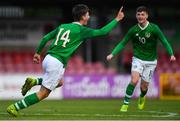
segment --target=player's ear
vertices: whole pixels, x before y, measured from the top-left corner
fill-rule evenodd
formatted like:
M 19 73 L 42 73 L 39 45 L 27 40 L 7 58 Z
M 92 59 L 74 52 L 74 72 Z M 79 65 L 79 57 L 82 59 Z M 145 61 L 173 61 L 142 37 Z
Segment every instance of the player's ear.
M 82 17 L 81 15 L 81 20 L 85 20 L 85 15 L 83 15 Z
M 149 16 L 147 12 L 146 14 L 146 19 L 148 19 L 148 15 Z

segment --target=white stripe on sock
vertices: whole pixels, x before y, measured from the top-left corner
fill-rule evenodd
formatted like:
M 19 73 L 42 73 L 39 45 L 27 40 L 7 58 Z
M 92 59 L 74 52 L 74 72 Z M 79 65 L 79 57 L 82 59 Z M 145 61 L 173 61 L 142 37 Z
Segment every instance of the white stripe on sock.
M 22 105 L 23 103 L 24 107 L 27 107 L 27 105 L 23 99 L 22 101 Z
M 20 109 L 17 103 L 15 103 L 15 107 L 17 108 L 18 111 Z
M 36 81 L 36 85 L 39 85 L 39 78 L 35 79 Z
M 125 105 L 126 104 L 128 104 L 130 103 L 124 100 Z
M 125 96 L 129 98 L 131 98 L 133 96 L 131 95 L 126 94 Z

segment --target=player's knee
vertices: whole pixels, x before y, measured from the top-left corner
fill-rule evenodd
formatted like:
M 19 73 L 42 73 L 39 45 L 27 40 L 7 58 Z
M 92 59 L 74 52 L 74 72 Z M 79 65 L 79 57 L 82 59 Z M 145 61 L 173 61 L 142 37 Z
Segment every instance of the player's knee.
M 136 80 L 132 80 L 131 83 L 132 84 L 135 86 L 137 85 L 138 81 Z
M 139 73 L 135 72 L 134 71 L 131 75 L 131 83 L 135 86 L 136 86 L 139 80 Z
M 131 82 L 135 87 L 137 84 L 139 79 L 136 77 L 132 77 Z
M 144 83 L 141 83 L 141 90 L 146 91 L 148 88 L 148 84 Z
M 45 91 L 39 91 L 37 94 L 38 98 L 41 100 L 42 100 L 48 97 L 50 93 L 51 92 Z
M 62 86 L 64 84 L 64 80 L 60 80 L 59 82 L 59 86 Z
M 57 86 L 56 87 L 56 88 L 61 87 L 64 83 L 64 81 L 62 80 L 60 80 Z
M 145 91 L 149 88 L 145 87 L 141 87 L 142 92 L 143 91 Z

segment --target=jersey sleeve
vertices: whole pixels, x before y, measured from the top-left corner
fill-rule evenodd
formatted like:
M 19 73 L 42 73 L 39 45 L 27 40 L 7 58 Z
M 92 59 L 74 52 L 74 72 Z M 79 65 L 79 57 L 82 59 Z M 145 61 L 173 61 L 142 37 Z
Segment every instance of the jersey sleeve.
M 173 51 L 171 47 L 166 38 L 160 29 L 157 25 L 155 25 L 156 31 L 158 37 L 161 41 L 162 43 L 165 47 L 169 55 L 174 55 Z
M 125 46 L 131 38 L 131 37 L 133 33 L 132 34 L 132 30 L 131 28 L 120 43 L 119 41 L 119 43 L 113 50 L 111 54 L 114 56 L 118 54 Z
M 99 36 L 106 35 L 117 25 L 118 21 L 115 19 L 113 20 L 109 23 L 103 27 L 99 29 L 93 29 L 86 27 L 84 29 L 81 34 L 82 38 L 85 39 Z
M 39 45 L 36 50 L 36 53 L 40 54 L 47 42 L 56 37 L 58 30 L 58 28 L 56 28 L 56 29 L 52 31 L 43 37 L 40 41 Z

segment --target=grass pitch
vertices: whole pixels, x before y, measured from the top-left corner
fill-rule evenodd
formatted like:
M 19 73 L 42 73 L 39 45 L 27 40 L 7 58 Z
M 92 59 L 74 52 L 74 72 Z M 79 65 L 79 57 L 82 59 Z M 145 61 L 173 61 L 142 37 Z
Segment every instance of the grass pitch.
M 180 120 L 180 101 L 178 100 L 156 100 L 148 99 L 146 100 L 145 109 L 141 111 L 137 109 L 137 100 L 132 99 L 130 103 L 128 112 L 125 113 L 119 112 L 120 106 L 121 106 L 123 101 L 118 99 L 71 99 L 67 100 L 46 100 L 39 103 L 21 111 L 20 112 L 20 116 L 16 117 L 13 117 L 9 115 L 6 111 L 7 106 L 14 102 L 15 101 L 0 101 L 0 120 Z

